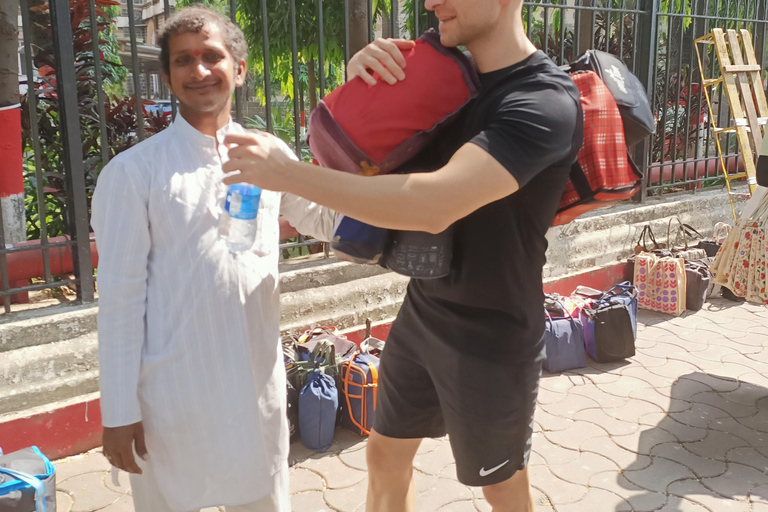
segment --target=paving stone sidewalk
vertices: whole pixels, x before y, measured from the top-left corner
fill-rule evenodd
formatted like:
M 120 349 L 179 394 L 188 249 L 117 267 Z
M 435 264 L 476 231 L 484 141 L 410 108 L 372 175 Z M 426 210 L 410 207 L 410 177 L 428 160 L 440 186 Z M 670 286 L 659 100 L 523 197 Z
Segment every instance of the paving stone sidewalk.
M 705 305 L 704 310 L 677 318 L 641 311 L 636 356 L 629 361 L 615 364 L 590 364 L 589 368 L 557 375 L 545 375 L 541 382 L 530 470 L 539 512 L 653 512 L 768 512 L 768 308 L 752 304 L 739 304 L 719 299 Z M 366 492 L 365 440 L 339 429 L 334 446 L 324 454 L 311 453 L 297 443 L 291 447 L 291 488 L 293 512 L 363 511 Z M 97 451 L 57 462 L 59 512 L 129 512 L 133 510 L 127 476 L 121 473 L 118 486 L 113 485 L 104 455 Z M 425 440 L 415 460 L 418 512 L 462 512 L 491 511 L 480 490 L 458 484 L 448 439 Z

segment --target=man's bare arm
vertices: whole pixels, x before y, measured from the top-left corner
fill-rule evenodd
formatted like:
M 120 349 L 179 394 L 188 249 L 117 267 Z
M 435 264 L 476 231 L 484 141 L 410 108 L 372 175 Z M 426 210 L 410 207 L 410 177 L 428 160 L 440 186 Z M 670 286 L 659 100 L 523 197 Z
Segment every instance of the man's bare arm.
M 268 134 L 227 135 L 225 143 L 235 145 L 229 152 L 230 160 L 224 167 L 225 172 L 239 171 L 225 179 L 225 183 L 247 182 L 263 188 L 295 194 L 371 225 L 393 229 L 435 232 L 441 232 L 453 223 L 485 205 L 516 192 L 520 186 L 512 174 L 482 148 L 470 143 L 461 147 L 446 166 L 434 172 L 370 177 L 357 176 L 294 161 L 284 155 L 274 137 Z

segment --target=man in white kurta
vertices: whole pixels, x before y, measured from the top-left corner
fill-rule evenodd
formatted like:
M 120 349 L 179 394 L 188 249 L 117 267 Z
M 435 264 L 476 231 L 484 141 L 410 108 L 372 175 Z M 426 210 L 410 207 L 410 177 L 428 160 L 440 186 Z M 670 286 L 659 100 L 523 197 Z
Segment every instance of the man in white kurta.
M 104 428 L 142 424 L 148 454 L 147 461 L 136 460 L 143 474 L 130 474 L 137 511 L 189 511 L 212 506 L 234 506 L 228 510 L 289 511 L 287 488 L 288 437 L 285 371 L 279 340 L 278 242 L 280 213 L 300 232 L 328 241 L 334 213 L 300 198 L 263 190 L 257 214 L 258 231 L 252 251 L 231 253 L 218 231 L 227 189 L 221 182 L 223 162 L 227 162 L 227 148 L 221 143 L 227 133 L 245 133 L 241 126 L 231 121 L 216 132 L 216 138 L 201 133 L 179 114 L 169 128 L 114 158 L 102 171 L 94 194 L 92 222 L 100 256 L 98 272 L 101 410 Z M 262 502 L 266 507 L 241 507 Z

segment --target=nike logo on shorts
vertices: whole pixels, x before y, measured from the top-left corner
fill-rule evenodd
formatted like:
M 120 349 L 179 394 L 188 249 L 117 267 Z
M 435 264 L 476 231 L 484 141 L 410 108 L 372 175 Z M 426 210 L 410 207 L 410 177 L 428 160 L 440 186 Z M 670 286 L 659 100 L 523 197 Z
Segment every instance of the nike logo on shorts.
M 478 472 L 481 477 L 485 477 L 495 472 L 503 467 L 511 461 L 509 460 L 508 460 L 495 467 L 488 470 L 485 470 L 485 468 L 480 468 L 482 469 Z

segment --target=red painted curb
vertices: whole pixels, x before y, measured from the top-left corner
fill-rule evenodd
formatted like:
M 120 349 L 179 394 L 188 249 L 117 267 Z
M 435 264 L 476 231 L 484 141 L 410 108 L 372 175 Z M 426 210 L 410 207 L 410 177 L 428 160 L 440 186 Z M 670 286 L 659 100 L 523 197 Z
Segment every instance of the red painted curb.
M 85 452 L 99 446 L 101 442 L 101 415 L 98 398 L 89 401 L 72 404 L 49 412 L 19 418 L 0 423 L 0 446 L 6 453 L 36 444 L 51 460 Z M 579 285 L 587 286 L 600 290 L 605 290 L 622 281 L 631 280 L 631 276 L 627 276 L 630 267 L 625 263 L 620 263 L 565 278 L 549 280 L 544 285 L 544 292 L 568 295 Z M 386 340 L 391 326 L 391 320 L 372 325 L 372 336 Z M 342 333 L 349 339 L 358 344 L 365 338 L 365 329 L 355 328 Z
M 0 447 L 6 454 L 30 446 L 35 445 L 48 457 L 52 460 L 85 452 L 101 445 L 101 415 L 99 399 L 92 400 L 73 404 L 47 412 L 0 422 Z

